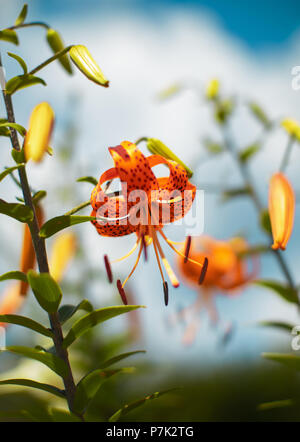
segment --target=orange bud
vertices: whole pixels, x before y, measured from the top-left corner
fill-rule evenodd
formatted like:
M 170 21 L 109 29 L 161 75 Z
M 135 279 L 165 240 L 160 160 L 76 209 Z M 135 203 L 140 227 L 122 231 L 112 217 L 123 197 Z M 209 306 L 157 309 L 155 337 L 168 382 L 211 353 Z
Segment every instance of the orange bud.
M 0 313 L 1 315 L 6 314 L 12 314 L 17 312 L 21 306 L 24 300 L 24 296 L 20 296 L 20 292 L 19 285 L 17 282 L 10 285 L 8 286 L 0 300 Z M 0 323 L 0 327 L 5 327 L 8 325 L 5 323 Z
M 287 244 L 292 232 L 294 220 L 295 206 L 295 197 L 293 189 L 286 177 L 281 173 L 276 173 L 271 177 L 269 192 L 269 212 L 271 223 L 273 238 L 273 243 L 272 248 L 276 250 L 277 249 L 285 250 Z
M 25 273 L 29 270 L 34 268 L 36 259 L 35 258 L 35 253 L 33 245 L 29 228 L 27 224 L 24 225 L 23 243 L 20 261 L 20 270 Z M 42 208 L 38 205 L 35 210 L 36 210 L 36 214 L 39 226 L 41 226 L 43 222 L 44 217 Z M 26 296 L 28 290 L 29 284 L 26 282 L 21 281 L 20 286 L 20 295 Z
M 48 149 L 50 139 L 53 127 L 54 119 L 54 113 L 50 105 L 46 102 L 42 102 L 35 107 L 32 112 L 30 117 L 29 128 L 25 138 L 24 148 L 26 160 L 32 159 L 35 162 L 39 162 L 43 159 L 44 154 Z

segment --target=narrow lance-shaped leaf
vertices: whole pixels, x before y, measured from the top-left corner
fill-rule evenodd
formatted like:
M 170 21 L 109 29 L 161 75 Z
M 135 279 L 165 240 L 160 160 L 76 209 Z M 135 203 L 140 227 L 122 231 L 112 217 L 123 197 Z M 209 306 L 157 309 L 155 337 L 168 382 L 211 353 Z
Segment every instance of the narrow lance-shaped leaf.
M 248 161 L 259 151 L 261 147 L 259 143 L 255 143 L 247 147 L 239 153 L 239 158 L 242 163 L 246 163 Z
M 81 223 L 90 221 L 95 219 L 94 217 L 86 216 L 82 216 L 62 215 L 49 220 L 44 224 L 40 230 L 39 235 L 44 238 L 50 237 L 56 233 L 68 227 Z
M 61 324 L 65 323 L 68 319 L 69 319 L 79 310 L 83 310 L 88 312 L 92 312 L 94 309 L 91 303 L 87 300 L 82 300 L 77 306 L 71 305 L 64 305 L 60 307 L 58 311 L 59 317 Z
M 53 334 L 51 330 L 47 328 L 35 321 L 29 318 L 23 316 L 11 314 L 6 314 L 8 315 L 3 314 L 5 315 L 0 315 L 0 323 L 8 323 L 12 324 L 19 325 L 32 330 L 45 336 L 52 338 Z
M 134 351 L 121 354 L 111 358 L 100 365 L 102 369 L 109 367 L 114 364 L 124 359 L 132 356 L 137 354 L 146 353 L 146 351 L 144 350 L 136 350 L 138 351 Z
M 60 288 L 56 281 L 53 279 L 49 273 L 41 273 L 39 274 L 32 270 L 27 273 L 28 281 L 37 300 L 41 307 L 49 313 L 53 313 L 57 311 L 62 298 L 62 293 Z
M 51 408 L 48 410 L 52 421 L 55 422 L 81 422 L 81 419 L 74 414 L 66 410 L 62 409 L 55 408 Z
M 257 280 L 253 282 L 253 283 L 271 290 L 282 297 L 284 299 L 289 302 L 294 303 L 299 303 L 298 298 L 297 291 L 294 289 L 288 286 L 272 280 Z
M 86 315 L 78 320 L 72 327 L 65 338 L 63 343 L 63 347 L 66 348 L 70 346 L 75 340 L 86 332 L 91 328 L 95 326 L 116 316 L 135 310 L 144 306 L 134 305 L 136 306 L 118 306 L 108 307 L 96 310 Z
M 15 123 L 5 122 L 0 124 L 0 127 L 6 127 L 14 129 L 23 137 L 26 135 L 26 129 L 22 126 L 19 124 Z
M 14 30 L 5 29 L 1 31 L 0 32 L 0 40 L 6 41 L 14 44 L 18 46 L 19 42 L 17 34 Z
M 95 178 L 91 176 L 86 176 L 79 178 L 75 181 L 80 182 L 86 182 L 90 183 L 94 185 L 97 185 L 98 184 L 98 180 Z
M 25 74 L 27 75 L 22 75 L 11 78 L 6 84 L 6 93 L 10 95 L 21 89 L 25 88 L 39 84 L 46 86 L 46 82 L 41 78 L 30 74 Z
M 109 422 L 116 422 L 120 420 L 120 419 L 131 411 L 145 404 L 147 401 L 159 398 L 163 395 L 167 394 L 176 390 L 178 390 L 177 388 L 173 388 L 173 389 L 166 390 L 161 392 L 157 392 L 143 398 L 139 400 L 126 405 L 120 409 L 109 418 Z
M 33 213 L 31 209 L 27 206 L 23 204 L 13 203 L 8 203 L 1 199 L 0 200 L 0 213 L 4 214 L 13 218 L 21 222 L 25 223 L 31 222 L 33 219 Z
M 300 357 L 292 354 L 271 353 L 262 353 L 262 357 L 266 359 L 272 360 L 272 361 L 281 363 L 281 364 L 285 365 L 290 368 L 300 371 Z
M 132 366 L 114 370 L 107 370 L 97 369 L 85 376 L 78 384 L 76 390 L 74 401 L 74 410 L 80 413 L 84 413 L 86 410 L 90 402 L 94 397 L 97 393 L 99 389 L 106 380 L 113 376 L 117 374 L 124 373 L 131 373 L 135 370 Z
M 19 64 L 23 70 L 23 74 L 26 75 L 28 71 L 28 69 L 26 63 L 19 55 L 10 52 L 6 53 L 12 58 L 16 60 Z
M 28 10 L 28 5 L 26 4 L 24 4 L 20 13 L 15 22 L 15 26 L 18 26 L 24 22 L 26 18 Z
M 292 324 L 279 321 L 262 321 L 258 323 L 258 325 L 266 327 L 271 327 L 286 331 L 290 334 L 291 334 L 291 332 L 294 327 L 294 325 Z
M 20 168 L 24 166 L 24 164 L 20 164 L 6 169 L 0 174 L 0 182 L 8 175 L 14 171 L 15 170 Z
M 67 367 L 64 361 L 58 357 L 53 354 L 44 352 L 37 349 L 23 346 L 10 346 L 0 351 L 3 352 L 8 352 L 12 353 L 32 359 L 40 362 L 49 367 L 49 368 L 60 376 L 65 377 L 68 371 Z
M 10 271 L 0 276 L 0 281 L 3 281 L 13 279 L 25 282 L 27 282 L 27 275 L 24 273 L 20 271 Z
M 55 30 L 51 28 L 47 30 L 47 40 L 50 47 L 54 54 L 59 52 L 63 50 L 65 46 L 61 37 L 59 33 Z M 58 60 L 59 62 L 66 71 L 70 74 L 72 74 L 72 69 L 71 64 L 69 58 L 67 54 L 63 54 Z
M 41 390 L 62 398 L 66 398 L 65 397 L 64 391 L 54 386 L 48 384 L 42 383 L 28 379 L 9 379 L 5 380 L 0 380 L 0 385 L 13 385 L 29 387 Z
M 256 408 L 260 411 L 270 410 L 280 408 L 290 407 L 295 405 L 295 401 L 291 399 L 288 399 L 284 400 L 280 400 L 269 402 L 262 403 Z

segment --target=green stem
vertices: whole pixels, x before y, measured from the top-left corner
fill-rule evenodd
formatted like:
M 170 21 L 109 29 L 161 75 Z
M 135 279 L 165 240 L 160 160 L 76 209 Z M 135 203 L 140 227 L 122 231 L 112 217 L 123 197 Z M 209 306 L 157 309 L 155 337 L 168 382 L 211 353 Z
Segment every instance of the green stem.
M 253 181 L 246 164 L 240 161 L 236 150 L 234 145 L 232 141 L 229 137 L 227 131 L 223 127 L 223 132 L 225 148 L 231 155 L 234 160 L 237 164 L 239 168 L 245 184 L 250 190 L 250 196 L 259 214 L 263 210 L 263 206 L 260 200 L 259 196 L 254 187 L 252 183 Z M 296 286 L 287 264 L 280 250 L 273 250 L 274 255 L 288 283 L 291 288 L 296 289 Z M 272 239 L 271 235 L 268 236 Z
M 82 203 L 69 211 L 64 214 L 65 215 L 74 215 L 72 214 L 76 213 L 82 209 L 90 205 L 90 200 L 87 201 Z
M 73 45 L 69 45 L 71 46 L 68 46 L 62 50 L 58 52 L 51 57 L 46 60 L 28 73 L 28 75 L 33 75 L 51 63 L 67 53 L 68 52 L 69 52 Z
M 25 204 L 30 207 L 34 215 L 33 221 L 28 224 L 30 231 L 40 273 L 49 273 L 49 269 L 47 255 L 45 245 L 45 240 L 39 236 L 39 227 L 28 181 L 25 167 L 18 169 Z M 57 312 L 56 313 L 49 314 L 50 325 L 54 335 L 53 340 L 57 355 L 64 361 L 67 367 L 67 375 L 63 379 L 65 387 L 67 401 L 70 411 L 72 411 L 75 392 L 76 392 L 76 388 L 69 360 L 68 351 L 62 347 L 63 339 L 62 329 Z M 2 91 L 6 109 L 8 121 L 14 123 L 15 121 L 14 112 L 11 97 L 5 93 L 5 90 Z M 19 141 L 15 129 L 11 129 L 11 136 L 10 136 L 12 147 L 18 151 L 20 151 Z M 0 68 L 2 67 L 1 56 L 0 54 Z
M 22 28 L 37 26 L 43 27 L 47 29 L 50 29 L 50 26 L 43 22 L 32 22 L 28 23 L 24 23 L 17 25 L 12 26 L 6 29 L 13 30 L 14 30 Z
M 283 173 L 285 170 L 288 164 L 292 150 L 295 138 L 292 136 L 290 137 L 289 137 L 287 145 L 283 156 L 279 170 L 279 171 Z

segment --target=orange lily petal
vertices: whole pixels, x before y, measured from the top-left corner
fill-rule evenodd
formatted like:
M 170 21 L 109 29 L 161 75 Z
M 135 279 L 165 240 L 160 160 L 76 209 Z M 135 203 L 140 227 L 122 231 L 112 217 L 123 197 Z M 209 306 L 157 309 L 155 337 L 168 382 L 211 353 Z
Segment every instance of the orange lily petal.
M 291 235 L 294 221 L 295 205 L 295 197 L 293 189 L 290 183 L 282 173 L 277 173 L 272 176 L 269 191 L 269 212 L 272 229 L 273 239 L 273 243 L 272 248 L 276 250 L 277 249 L 285 250 L 287 244 Z

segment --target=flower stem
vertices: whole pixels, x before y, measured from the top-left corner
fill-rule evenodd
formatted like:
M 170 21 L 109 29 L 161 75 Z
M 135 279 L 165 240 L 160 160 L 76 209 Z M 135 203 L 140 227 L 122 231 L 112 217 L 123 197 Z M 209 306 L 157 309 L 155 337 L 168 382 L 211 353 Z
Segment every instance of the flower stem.
M 290 137 L 289 137 L 287 145 L 283 156 L 282 161 L 280 166 L 279 171 L 283 173 L 285 170 L 288 164 L 290 157 L 291 152 L 293 147 L 294 141 L 294 137 L 292 136 Z
M 17 29 L 29 27 L 36 26 L 45 27 L 43 28 L 49 29 L 50 27 L 50 26 L 43 22 L 32 22 L 28 23 L 24 23 L 17 25 L 12 26 L 6 29 L 11 30 L 15 30 Z
M 57 59 L 69 52 L 73 45 L 70 45 L 58 52 L 51 57 L 46 60 L 28 73 L 27 75 L 32 75 L 39 71 Z
M 21 167 L 18 171 L 25 204 L 30 207 L 34 215 L 33 221 L 28 224 L 30 230 L 40 273 L 49 273 L 49 269 L 47 255 L 45 245 L 45 240 L 39 236 L 39 227 L 28 181 L 25 167 Z M 66 397 L 70 411 L 72 411 L 75 392 L 76 392 L 76 388 L 69 360 L 68 351 L 62 347 L 63 337 L 62 328 L 59 319 L 58 312 L 49 314 L 49 318 L 52 330 L 54 335 L 53 340 L 58 358 L 59 357 L 64 361 L 67 367 L 67 375 L 63 377 L 64 386 L 65 386 Z M 4 90 L 2 91 L 6 109 L 7 117 L 9 122 L 15 123 L 14 111 L 11 96 L 7 95 Z M 10 137 L 12 146 L 16 150 L 20 151 L 20 147 L 16 131 L 14 129 L 10 129 L 11 133 Z M 0 70 L 2 66 L 1 57 L 0 54 Z

